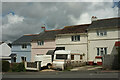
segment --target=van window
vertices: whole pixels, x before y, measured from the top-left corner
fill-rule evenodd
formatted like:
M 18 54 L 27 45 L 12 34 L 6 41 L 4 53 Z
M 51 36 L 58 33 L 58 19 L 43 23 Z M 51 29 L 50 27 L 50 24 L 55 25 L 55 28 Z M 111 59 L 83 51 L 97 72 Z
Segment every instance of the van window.
M 56 59 L 67 59 L 68 54 L 56 54 Z

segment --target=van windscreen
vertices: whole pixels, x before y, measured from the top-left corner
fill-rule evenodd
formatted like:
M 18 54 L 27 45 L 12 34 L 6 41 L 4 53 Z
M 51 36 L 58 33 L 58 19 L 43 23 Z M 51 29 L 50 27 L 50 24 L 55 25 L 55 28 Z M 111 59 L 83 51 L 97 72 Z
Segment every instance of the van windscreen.
M 56 59 L 67 59 L 68 54 L 56 54 Z

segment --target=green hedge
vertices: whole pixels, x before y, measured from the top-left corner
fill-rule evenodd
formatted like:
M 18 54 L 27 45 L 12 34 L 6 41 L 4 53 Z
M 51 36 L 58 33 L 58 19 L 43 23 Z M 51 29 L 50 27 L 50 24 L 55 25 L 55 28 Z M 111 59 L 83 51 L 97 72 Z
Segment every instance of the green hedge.
M 7 61 L 2 61 L 2 72 L 8 72 L 10 69 L 10 63 Z
M 14 72 L 25 72 L 26 71 L 24 65 L 24 63 L 12 63 L 11 66 L 11 71 Z

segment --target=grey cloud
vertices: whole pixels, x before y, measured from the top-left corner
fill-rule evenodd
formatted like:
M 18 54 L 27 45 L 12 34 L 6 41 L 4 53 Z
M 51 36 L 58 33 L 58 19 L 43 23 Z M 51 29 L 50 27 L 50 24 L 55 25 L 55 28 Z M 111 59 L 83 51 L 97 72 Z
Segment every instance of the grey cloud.
M 91 16 L 93 16 L 94 15 L 100 17 L 98 18 L 103 18 L 112 17 L 116 16 L 115 12 L 110 12 L 111 15 L 110 16 L 106 16 L 105 12 L 102 13 L 105 13 L 101 15 L 102 12 L 99 11 L 104 11 L 106 9 L 114 10 L 114 8 L 112 8 L 113 3 L 107 2 L 103 3 L 101 2 L 97 3 L 87 2 L 36 2 L 32 3 L 26 2 L 3 2 L 2 9 L 2 14 L 7 15 L 8 12 L 10 11 L 14 11 L 16 15 L 21 16 L 25 17 L 24 18 L 23 22 L 19 24 L 13 24 L 11 25 L 7 28 L 3 28 L 3 40 L 8 40 L 8 39 L 13 41 L 14 40 L 20 37 L 21 35 L 26 34 L 30 34 L 39 33 L 41 30 L 41 25 L 45 23 L 46 25 L 47 23 L 47 29 L 56 29 L 63 28 L 65 26 L 78 24 L 76 23 L 79 23 L 72 20 L 71 20 L 70 16 L 72 15 L 76 21 L 82 21 L 80 20 L 79 20 L 83 14 L 88 13 L 89 15 L 88 19 L 90 20 Z M 2 21 L 3 25 L 8 24 L 6 16 L 4 16 Z M 84 20 L 86 20 L 85 18 Z

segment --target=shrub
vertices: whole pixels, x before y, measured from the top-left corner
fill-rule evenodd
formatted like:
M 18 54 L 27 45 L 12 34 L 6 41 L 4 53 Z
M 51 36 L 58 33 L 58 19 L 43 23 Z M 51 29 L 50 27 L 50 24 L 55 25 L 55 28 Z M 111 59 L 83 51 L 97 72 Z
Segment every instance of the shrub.
M 7 61 L 2 61 L 2 72 L 6 72 L 10 70 L 10 63 Z
M 12 72 L 25 72 L 26 71 L 24 65 L 24 63 L 13 63 L 11 68 Z

